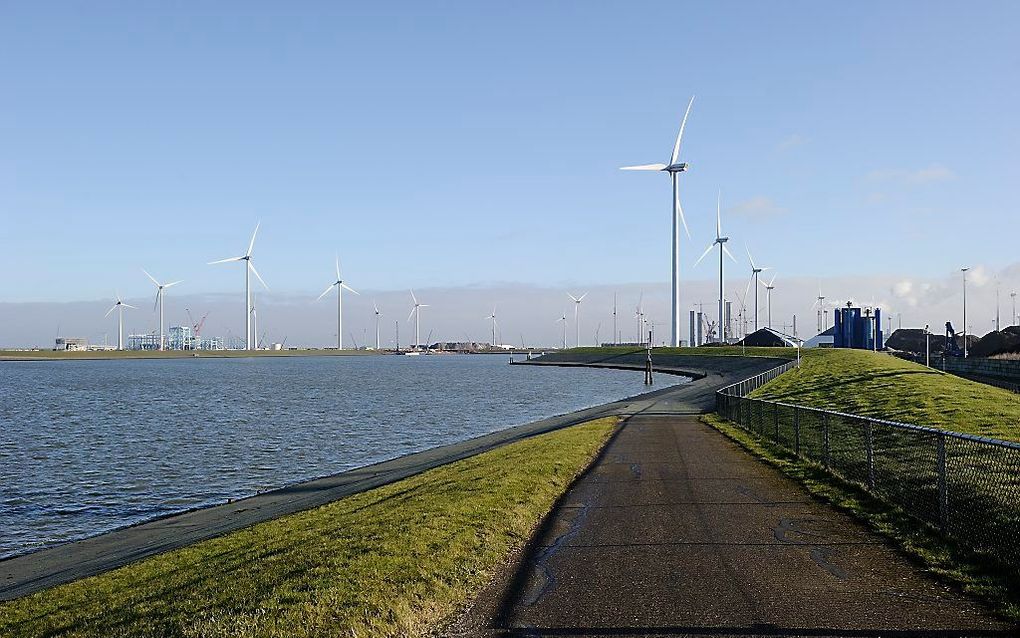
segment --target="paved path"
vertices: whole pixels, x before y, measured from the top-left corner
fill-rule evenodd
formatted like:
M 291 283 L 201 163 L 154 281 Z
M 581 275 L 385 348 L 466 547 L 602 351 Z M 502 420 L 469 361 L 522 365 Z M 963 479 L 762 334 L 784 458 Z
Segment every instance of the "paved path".
M 771 359 L 699 356 L 675 358 L 662 366 L 676 372 L 689 370 L 699 380 L 683 385 L 656 391 L 630 399 L 522 425 L 452 445 L 440 447 L 373 465 L 294 485 L 230 503 L 170 516 L 83 540 L 0 561 L 0 600 L 12 599 L 52 586 L 104 572 L 147 557 L 228 533 L 261 522 L 322 505 L 355 493 L 381 486 L 436 467 L 524 438 L 604 416 L 650 408 L 654 404 L 685 412 L 696 412 L 713 403 L 716 388 L 776 366 L 778 361 Z
M 798 485 L 746 453 L 739 446 L 693 417 L 663 415 L 662 403 L 653 401 L 629 419 L 592 468 L 564 498 L 517 567 L 491 586 L 452 630 L 453 635 L 490 636 L 944 636 L 1016 635 L 1016 629 L 1001 624 L 979 605 L 935 582 L 851 518 L 812 500 Z

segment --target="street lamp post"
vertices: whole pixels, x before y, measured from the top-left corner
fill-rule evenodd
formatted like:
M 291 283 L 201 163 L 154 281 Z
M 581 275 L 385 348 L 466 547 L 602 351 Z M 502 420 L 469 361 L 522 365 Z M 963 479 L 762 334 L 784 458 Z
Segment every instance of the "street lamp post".
M 967 290 L 966 283 L 967 285 L 966 273 L 969 269 L 969 267 L 963 267 L 961 269 L 963 280 L 963 357 L 968 358 L 967 333 L 967 315 L 966 294 Z
M 927 323 L 925 327 L 926 348 L 926 352 L 925 363 L 926 367 L 930 367 L 930 335 L 929 326 Z

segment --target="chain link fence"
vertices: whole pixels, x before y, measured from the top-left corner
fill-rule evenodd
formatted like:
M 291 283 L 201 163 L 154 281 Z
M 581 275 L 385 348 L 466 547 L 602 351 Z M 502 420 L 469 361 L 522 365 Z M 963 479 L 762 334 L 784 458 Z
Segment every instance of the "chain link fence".
M 803 458 L 817 462 L 836 475 L 860 485 L 879 498 L 897 506 L 915 518 L 932 525 L 962 545 L 990 557 L 1014 573 L 1020 571 L 1020 444 L 826 410 L 752 398 L 746 395 L 797 365 L 794 361 L 717 391 L 717 413 L 744 429 L 779 444 Z

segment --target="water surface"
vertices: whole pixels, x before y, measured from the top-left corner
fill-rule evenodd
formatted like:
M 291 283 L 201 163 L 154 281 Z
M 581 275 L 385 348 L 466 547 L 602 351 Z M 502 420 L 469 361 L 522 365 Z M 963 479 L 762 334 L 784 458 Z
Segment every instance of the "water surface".
M 488 433 L 519 424 L 645 392 L 641 372 L 508 365 L 505 356 L 480 356 L 361 356 L 90 361 L 0 362 L 0 558 L 88 536 L 177 511 L 212 504 Z M 657 375 L 657 388 L 680 378 Z

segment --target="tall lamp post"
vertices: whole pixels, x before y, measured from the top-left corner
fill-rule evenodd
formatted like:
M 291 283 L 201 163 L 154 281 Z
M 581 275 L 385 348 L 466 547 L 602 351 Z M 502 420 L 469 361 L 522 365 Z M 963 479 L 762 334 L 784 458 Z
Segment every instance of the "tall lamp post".
M 967 285 L 966 273 L 969 269 L 969 267 L 963 267 L 961 270 L 963 280 L 963 355 L 964 359 L 968 357 L 967 335 L 967 308 L 966 301 Z
M 929 324 L 926 324 L 925 327 L 926 349 L 926 353 L 925 362 L 926 367 L 930 367 L 930 337 Z

